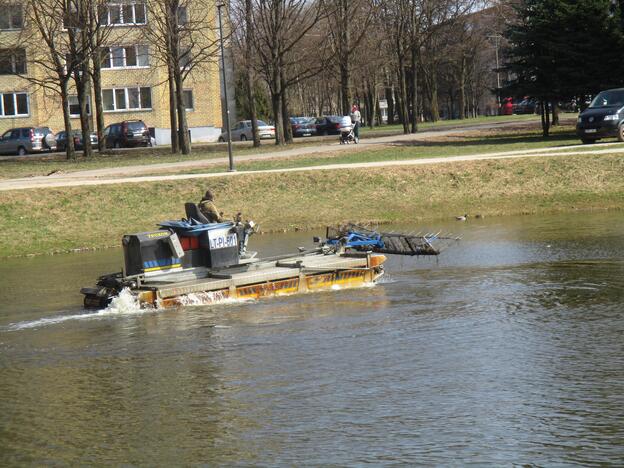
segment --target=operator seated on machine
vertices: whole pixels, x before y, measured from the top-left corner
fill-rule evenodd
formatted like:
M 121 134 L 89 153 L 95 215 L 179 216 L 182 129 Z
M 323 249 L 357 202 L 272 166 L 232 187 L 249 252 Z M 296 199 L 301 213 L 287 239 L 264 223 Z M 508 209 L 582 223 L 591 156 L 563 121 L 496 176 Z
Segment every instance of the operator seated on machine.
M 207 218 L 209 223 L 219 223 L 224 221 L 223 217 L 219 212 L 214 202 L 213 196 L 210 190 L 207 190 L 204 196 L 201 200 L 198 205 L 199 211 Z
M 243 222 L 242 217 L 242 213 L 238 212 L 232 221 L 239 233 L 238 235 L 240 240 L 239 245 L 239 255 L 244 258 L 251 258 L 256 255 L 254 251 L 252 254 L 247 255 L 247 246 L 250 235 L 256 232 L 257 227 L 253 221 L 247 221 Z M 197 206 L 201 214 L 207 219 L 208 223 L 217 223 L 226 222 L 221 211 L 219 212 L 214 202 L 213 193 L 209 190 L 207 190 L 204 196 L 198 204 Z

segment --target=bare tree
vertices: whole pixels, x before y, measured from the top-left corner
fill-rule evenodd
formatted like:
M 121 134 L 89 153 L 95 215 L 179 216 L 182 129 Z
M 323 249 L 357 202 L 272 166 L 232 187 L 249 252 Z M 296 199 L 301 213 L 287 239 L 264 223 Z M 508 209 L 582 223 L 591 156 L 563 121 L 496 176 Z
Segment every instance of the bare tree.
M 254 147 L 260 147 L 260 141 L 257 120 L 257 113 L 254 90 L 255 86 L 254 53 L 255 32 L 253 18 L 253 9 L 254 5 L 252 0 L 242 0 L 231 3 L 231 14 L 230 16 L 232 25 L 231 46 L 237 52 L 233 55 L 239 59 L 238 64 L 243 71 L 242 74 L 244 82 L 244 92 L 247 105 L 248 116 L 251 120 L 253 144 Z
M 82 61 L 87 52 L 88 45 L 81 41 L 74 28 L 66 28 L 67 22 L 75 12 L 75 0 L 26 0 L 22 2 L 26 25 L 20 39 L 20 47 L 25 47 L 28 51 L 28 63 L 32 66 L 39 69 L 40 73 L 29 73 L 23 77 L 30 82 L 60 97 L 64 122 L 64 128 L 68 135 L 66 153 L 68 159 L 75 159 L 74 143 L 71 134 L 72 128 L 68 100 L 70 89 L 70 82 L 75 73 L 83 66 Z
M 107 56 L 106 51 L 114 26 L 109 20 L 109 0 L 79 0 L 83 5 L 81 9 L 83 17 L 82 21 L 84 38 L 88 45 L 89 53 L 86 62 L 86 71 L 88 71 L 92 87 L 95 110 L 96 131 L 98 138 L 98 149 L 101 151 L 105 149 L 105 144 L 103 136 L 104 128 L 104 112 L 102 100 L 102 59 Z M 86 107 L 80 100 L 81 108 L 81 113 L 87 111 Z M 123 33 L 117 33 L 117 41 L 123 37 Z M 83 139 L 90 139 L 87 135 L 83 135 Z
M 287 89 L 303 78 L 317 74 L 327 64 L 322 60 L 318 60 L 323 54 L 318 55 L 318 50 L 324 50 L 325 46 L 318 23 L 327 16 L 322 3 L 303 0 L 253 0 L 253 26 L 255 34 L 253 38 L 254 53 L 257 58 L 257 67 L 262 74 L 270 90 L 273 114 L 276 131 L 276 144 L 281 145 L 286 143 L 287 137 L 284 130 L 288 124 L 287 111 Z M 308 59 L 313 56 L 317 59 L 313 61 Z M 307 42 L 302 41 L 307 37 Z
M 155 56 L 161 65 L 167 68 L 169 90 L 172 151 L 178 153 L 178 146 L 181 154 L 190 154 L 191 149 L 184 98 L 184 82 L 194 71 L 198 72 L 208 64 L 214 63 L 218 54 L 217 39 L 214 3 L 208 0 L 147 0 L 146 5 L 150 20 L 143 32 L 155 51 Z
M 382 3 L 378 0 L 334 0 L 325 7 L 329 7 L 328 24 L 329 28 L 328 35 L 334 55 L 336 66 L 338 70 L 341 94 L 341 109 L 342 115 L 349 115 L 352 102 L 352 73 L 354 59 L 360 58 L 360 45 L 364 37 L 369 33 L 368 29 Z

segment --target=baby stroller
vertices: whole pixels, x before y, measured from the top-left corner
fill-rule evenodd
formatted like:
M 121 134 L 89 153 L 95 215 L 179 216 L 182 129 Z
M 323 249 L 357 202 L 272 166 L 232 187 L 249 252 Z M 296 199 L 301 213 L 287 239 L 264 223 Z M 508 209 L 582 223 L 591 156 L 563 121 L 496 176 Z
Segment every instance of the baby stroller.
M 340 135 L 340 144 L 357 143 L 354 132 L 354 127 L 351 120 L 350 116 L 345 116 L 341 118 L 339 125 Z

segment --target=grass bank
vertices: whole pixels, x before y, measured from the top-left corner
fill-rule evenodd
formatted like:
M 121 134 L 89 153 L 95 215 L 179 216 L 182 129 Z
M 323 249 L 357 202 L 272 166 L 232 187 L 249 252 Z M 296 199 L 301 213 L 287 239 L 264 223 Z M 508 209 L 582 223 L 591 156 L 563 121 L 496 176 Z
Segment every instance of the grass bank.
M 159 220 L 182 218 L 184 201 L 198 199 L 209 183 L 216 196 L 219 207 L 228 215 L 240 211 L 258 222 L 263 230 L 304 229 L 347 221 L 370 222 L 414 222 L 447 218 L 463 213 L 480 213 L 488 216 L 555 212 L 570 210 L 619 209 L 624 208 L 624 155 L 585 155 L 563 157 L 489 161 L 476 161 L 439 165 L 294 173 L 242 175 L 237 177 L 186 181 L 179 183 L 151 183 L 3 192 L 0 197 L 0 257 L 42 254 L 120 245 L 121 234 L 153 229 Z

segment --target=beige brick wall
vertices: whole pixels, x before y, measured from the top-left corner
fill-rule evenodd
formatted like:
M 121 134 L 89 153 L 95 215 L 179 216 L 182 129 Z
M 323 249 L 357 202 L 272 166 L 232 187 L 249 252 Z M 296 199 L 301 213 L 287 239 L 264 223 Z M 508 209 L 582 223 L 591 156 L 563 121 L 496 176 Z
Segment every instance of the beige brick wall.
M 152 110 L 104 112 L 105 125 L 128 119 L 142 119 L 149 127 L 169 128 L 169 109 L 168 86 L 166 82 L 166 70 L 154 57 L 150 57 L 150 68 L 102 69 L 103 88 L 152 87 Z M 25 91 L 29 92 L 30 112 L 29 117 L 0 117 L 0 134 L 11 128 L 27 126 L 50 126 L 55 133 L 63 129 L 63 117 L 60 99 L 57 93 L 40 88 L 17 76 L 3 75 L 0 79 L 0 92 L 18 92 Z M 185 89 L 193 89 L 194 109 L 187 113 L 188 127 L 222 126 L 219 71 L 216 59 L 214 63 L 206 64 L 194 71 L 185 82 Z M 109 40 L 111 45 L 123 45 L 148 44 L 139 30 L 140 26 L 115 28 Z M 8 46 L 17 40 L 18 34 L 13 32 L 0 31 L 0 48 Z M 29 62 L 28 73 L 40 77 L 44 72 Z M 79 119 L 72 120 L 72 126 L 79 126 Z M 32 55 L 36 51 L 27 50 L 27 57 Z

